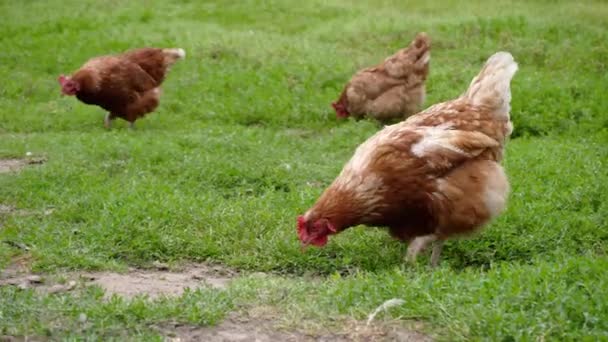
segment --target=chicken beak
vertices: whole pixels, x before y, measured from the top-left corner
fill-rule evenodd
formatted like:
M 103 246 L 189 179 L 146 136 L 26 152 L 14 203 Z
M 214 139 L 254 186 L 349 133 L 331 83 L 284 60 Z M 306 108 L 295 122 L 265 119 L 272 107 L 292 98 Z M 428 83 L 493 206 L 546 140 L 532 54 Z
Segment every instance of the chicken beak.
M 313 239 L 309 237 L 309 238 L 301 242 L 300 248 L 302 253 L 303 253 L 309 248 L 311 240 Z

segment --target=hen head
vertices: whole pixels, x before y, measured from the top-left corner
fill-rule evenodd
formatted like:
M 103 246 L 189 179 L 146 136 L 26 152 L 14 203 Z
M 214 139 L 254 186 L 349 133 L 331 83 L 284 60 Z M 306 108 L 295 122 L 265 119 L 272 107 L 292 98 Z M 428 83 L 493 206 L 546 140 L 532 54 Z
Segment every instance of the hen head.
M 327 243 L 328 239 L 328 235 L 335 234 L 337 231 L 328 219 L 322 218 L 315 221 L 308 220 L 302 215 L 297 218 L 297 228 L 298 236 L 303 246 L 311 245 L 321 247 Z
M 76 95 L 76 94 L 80 89 L 80 84 L 69 77 L 64 75 L 60 75 L 58 79 L 59 84 L 60 83 L 62 90 L 61 88 L 62 95 L 66 95 L 71 96 Z
M 346 118 L 350 116 L 350 114 L 347 109 L 345 105 L 342 102 L 338 101 L 339 102 L 334 102 L 333 101 L 332 106 L 336 112 L 337 117 L 342 118 Z

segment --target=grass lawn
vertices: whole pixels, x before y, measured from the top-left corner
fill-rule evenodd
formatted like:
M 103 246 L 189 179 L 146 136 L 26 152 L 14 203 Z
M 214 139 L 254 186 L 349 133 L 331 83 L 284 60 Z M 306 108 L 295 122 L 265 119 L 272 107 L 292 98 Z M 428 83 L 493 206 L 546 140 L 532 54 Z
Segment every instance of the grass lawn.
M 0 211 L 0 240 L 27 246 L 27 250 L 0 242 L 0 271 L 23 259 L 34 272 L 51 275 L 65 272 L 146 268 L 159 261 L 174 266 L 197 262 L 212 262 L 240 272 L 226 289 L 204 287 L 178 296 L 159 299 L 107 297 L 99 286 L 63 293 L 49 294 L 0 285 L 0 336 L 46 336 L 52 339 L 135 340 L 163 339 L 157 327 L 169 321 L 201 327 L 217 325 L 233 313 L 262 308 L 272 312 L 283 331 L 341 330 L 351 322 L 364 322 L 368 314 L 389 298 L 400 298 L 406 302 L 379 315 L 377 320 L 409 327 L 415 322 L 421 332 L 437 340 L 608 340 L 608 35 L 608 3 L 601 1 L 466 1 L 276 1 L 98 1 L 0 1 L 0 159 L 24 158 L 27 152 L 47 162 L 0 175 L 0 205 L 15 209 Z M 355 69 L 375 63 L 409 43 L 417 31 L 426 31 L 434 40 L 426 106 L 460 95 L 489 55 L 501 49 L 511 52 L 521 67 L 512 84 L 512 113 L 515 129 L 504 163 L 513 186 L 507 211 L 476 238 L 447 242 L 439 269 L 429 270 L 424 257 L 416 267 L 403 264 L 405 247 L 378 229 L 354 228 L 332 239 L 326 248 L 300 251 L 295 231 L 295 217 L 310 207 L 359 145 L 379 127 L 372 121 L 337 120 L 329 105 Z M 61 95 L 56 76 L 76 70 L 88 57 L 145 46 L 183 47 L 189 55 L 169 72 L 160 108 L 128 130 L 120 119 L 109 132 L 102 127 L 104 111 Z

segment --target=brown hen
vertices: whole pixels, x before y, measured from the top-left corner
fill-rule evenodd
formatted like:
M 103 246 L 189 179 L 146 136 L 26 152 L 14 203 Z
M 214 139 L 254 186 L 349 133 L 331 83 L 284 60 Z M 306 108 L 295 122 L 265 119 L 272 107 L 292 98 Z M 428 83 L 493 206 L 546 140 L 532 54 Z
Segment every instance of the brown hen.
M 89 60 L 78 70 L 70 76 L 60 75 L 59 80 L 63 95 L 75 96 L 84 103 L 99 106 L 108 111 L 103 124 L 109 129 L 112 120 L 118 117 L 128 121 L 131 128 L 137 119 L 155 110 L 159 103 L 161 91 L 160 87 L 170 66 L 174 64 L 177 60 L 185 57 L 185 50 L 178 48 L 171 49 L 149 48 L 141 48 L 128 51 L 121 54 L 96 57 Z
M 298 218 L 298 235 L 303 244 L 321 246 L 327 244 L 328 236 L 360 224 L 388 227 L 392 236 L 409 243 L 408 260 L 414 261 L 418 253 L 430 243 L 436 241 L 431 260 L 433 265 L 437 264 L 444 240 L 453 236 L 473 232 L 504 211 L 509 191 L 508 180 L 500 163 L 505 143 L 513 128 L 509 115 L 511 98 L 510 83 L 518 67 L 510 53 L 498 52 L 492 56 L 464 94 L 454 100 L 435 105 L 398 124 L 385 127 L 358 147 L 354 155 L 331 185 L 325 191 L 311 209 Z
M 425 98 L 425 81 L 429 72 L 430 50 L 430 38 L 424 33 L 419 33 L 408 47 L 400 50 L 377 66 L 363 69 L 357 72 L 346 85 L 338 100 L 332 104 L 338 117 L 345 117 L 352 116 L 356 118 L 361 118 L 368 115 L 384 123 L 397 119 L 404 119 L 420 110 Z

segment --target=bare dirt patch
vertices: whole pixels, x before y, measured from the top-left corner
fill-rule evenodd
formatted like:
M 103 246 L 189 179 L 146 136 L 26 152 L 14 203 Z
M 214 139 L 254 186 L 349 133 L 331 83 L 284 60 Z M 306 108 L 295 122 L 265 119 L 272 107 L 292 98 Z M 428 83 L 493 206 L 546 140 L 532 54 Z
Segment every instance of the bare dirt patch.
M 0 336 L 0 342 L 36 342 L 49 341 L 49 338 L 36 336 Z
M 0 229 L 3 226 L 4 216 L 31 216 L 35 215 L 42 216 L 47 216 L 52 214 L 55 210 L 52 206 L 42 210 L 17 209 L 17 207 L 10 205 L 0 203 Z M 28 251 L 30 248 L 21 243 L 13 241 L 8 241 L 4 240 L 3 242 L 17 248 Z
M 28 165 L 35 164 L 43 164 L 47 158 L 37 157 L 36 158 L 18 159 L 0 159 L 0 173 L 16 172 L 22 169 Z
M 109 295 L 114 294 L 126 297 L 132 297 L 143 294 L 147 295 L 152 298 L 163 296 L 178 296 L 182 294 L 186 288 L 193 289 L 204 286 L 212 287 L 221 289 L 226 288 L 230 281 L 234 277 L 235 272 L 229 270 L 218 266 L 213 266 L 202 264 L 190 265 L 178 272 L 166 270 L 146 270 L 132 269 L 127 273 L 102 272 L 94 273 L 86 273 L 81 275 L 89 280 L 89 284 L 95 284 L 101 286 Z
M 191 264 L 177 271 L 171 271 L 160 265 L 155 269 L 148 270 L 131 268 L 127 273 L 107 272 L 73 272 L 59 275 L 45 276 L 33 274 L 23 270 L 19 271 L 13 267 L 9 267 L 0 274 L 0 286 L 16 286 L 23 289 L 32 288 L 41 293 L 53 293 L 70 291 L 82 287 L 97 285 L 103 288 L 107 296 L 115 295 L 131 298 L 140 295 L 145 295 L 151 298 L 156 298 L 162 296 L 180 296 L 186 288 L 195 289 L 201 287 L 225 288 L 236 274 L 234 271 L 218 266 L 203 264 Z
M 8 205 L 0 204 L 0 215 L 7 214 L 9 214 L 13 212 L 16 208 L 13 206 Z
M 368 326 L 363 322 L 354 321 L 346 324 L 342 327 L 331 331 L 325 330 L 308 331 L 304 329 L 280 327 L 277 320 L 252 317 L 234 314 L 215 327 L 202 327 L 178 324 L 169 324 L 162 327 L 157 327 L 160 333 L 166 336 L 168 341 L 175 342 L 197 341 L 224 342 L 254 341 L 258 342 L 289 341 L 306 342 L 311 341 L 337 342 L 358 341 L 405 341 L 420 342 L 433 341 L 430 337 L 417 331 L 415 327 L 411 329 L 397 324 L 387 323 L 379 323 Z M 307 324 L 303 321 L 302 328 Z
M 45 209 L 41 210 L 37 210 L 19 209 L 17 207 L 10 205 L 0 203 L 0 216 L 3 215 L 27 216 L 34 215 L 42 215 L 46 216 L 50 215 L 55 211 L 54 207 L 49 207 Z
M 223 342 L 255 341 L 260 342 L 283 341 L 314 341 L 335 342 L 358 341 L 433 341 L 430 337 L 420 332 L 422 325 L 414 322 L 405 326 L 403 321 L 376 321 L 369 325 L 364 322 L 354 320 L 333 318 L 325 322 L 301 321 L 293 322 L 285 315 L 268 306 L 243 307 L 216 326 L 208 327 L 178 323 L 165 323 L 151 327 L 165 337 L 165 341 L 177 342 L 196 341 Z M 226 288 L 232 279 L 237 276 L 237 272 L 218 265 L 202 264 L 191 264 L 176 270 L 170 270 L 168 265 L 160 263 L 153 263 L 154 269 L 129 269 L 126 273 L 108 272 L 74 272 L 51 275 L 43 275 L 33 274 L 30 269 L 30 256 L 24 255 L 0 272 L 0 286 L 15 286 L 22 289 L 33 289 L 38 292 L 48 294 L 66 292 L 93 285 L 101 286 L 105 291 L 107 296 L 117 295 L 129 298 L 140 295 L 145 295 L 152 299 L 161 296 L 180 296 L 186 288 L 194 289 L 200 287 L 209 286 L 221 289 Z M 0 341 L 23 341 L 22 337 L 0 336 Z

